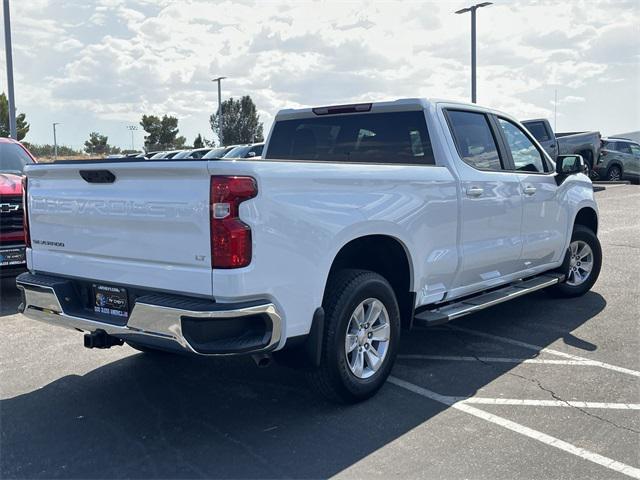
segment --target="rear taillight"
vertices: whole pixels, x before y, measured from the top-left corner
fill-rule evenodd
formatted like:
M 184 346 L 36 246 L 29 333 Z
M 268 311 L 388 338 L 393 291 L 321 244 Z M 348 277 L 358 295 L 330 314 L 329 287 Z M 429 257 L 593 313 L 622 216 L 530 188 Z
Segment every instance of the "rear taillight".
M 230 176 L 212 176 L 210 190 L 211 242 L 212 268 L 228 269 L 245 267 L 251 262 L 252 252 L 252 240 L 250 227 L 239 219 L 239 207 L 242 202 L 257 196 L 257 185 L 254 179 L 250 177 Z
M 28 201 L 27 192 L 28 180 L 25 175 L 22 179 L 23 201 L 23 226 L 25 241 L 27 247 L 31 248 L 31 242 L 29 225 L 28 212 Z

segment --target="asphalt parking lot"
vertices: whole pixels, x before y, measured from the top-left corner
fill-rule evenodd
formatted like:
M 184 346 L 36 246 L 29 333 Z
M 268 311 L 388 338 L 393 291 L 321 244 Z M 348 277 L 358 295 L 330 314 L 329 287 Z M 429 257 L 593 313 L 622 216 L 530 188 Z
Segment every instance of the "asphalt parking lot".
M 336 476 L 343 478 L 541 479 L 640 478 L 640 207 L 640 186 L 622 184 L 597 193 L 601 218 L 600 235 L 604 255 L 602 275 L 592 291 L 581 299 L 552 300 L 543 291 L 437 328 L 411 332 L 403 337 L 401 354 L 390 381 L 374 399 L 352 407 L 337 407 L 314 396 L 301 373 L 277 366 L 258 370 L 248 358 L 201 360 L 169 355 L 139 353 L 126 346 L 103 351 L 83 349 L 81 334 L 35 323 L 17 314 L 18 294 L 10 281 L 3 280 L 0 319 L 0 477 L 5 478 L 197 478 L 312 478 Z

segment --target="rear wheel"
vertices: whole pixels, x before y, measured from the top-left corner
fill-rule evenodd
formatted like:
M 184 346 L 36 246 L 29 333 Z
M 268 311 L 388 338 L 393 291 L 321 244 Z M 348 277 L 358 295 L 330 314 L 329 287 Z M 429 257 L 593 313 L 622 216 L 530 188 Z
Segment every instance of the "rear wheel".
M 620 167 L 616 165 L 612 165 L 608 170 L 606 175 L 606 179 L 609 181 L 620 181 L 622 178 L 622 172 Z
M 550 294 L 560 297 L 573 297 L 580 296 L 589 291 L 598 278 L 600 272 L 602 259 L 601 247 L 598 239 L 594 232 L 584 226 L 576 225 L 573 232 L 569 249 L 567 253 L 568 259 L 563 266 L 565 277 L 564 282 L 547 289 Z
M 325 328 L 321 361 L 320 366 L 309 373 L 310 381 L 320 393 L 329 399 L 341 403 L 355 403 L 373 396 L 385 382 L 391 370 L 396 355 L 400 332 L 400 317 L 398 305 L 393 289 L 385 278 L 376 273 L 362 270 L 344 270 L 336 273 L 330 278 L 323 304 L 325 312 Z

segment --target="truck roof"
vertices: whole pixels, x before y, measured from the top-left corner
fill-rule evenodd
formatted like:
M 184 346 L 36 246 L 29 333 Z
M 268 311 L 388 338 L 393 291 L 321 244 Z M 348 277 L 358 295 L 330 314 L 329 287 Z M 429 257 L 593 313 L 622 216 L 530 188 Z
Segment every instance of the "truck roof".
M 434 98 L 403 98 L 397 100 L 373 102 L 361 102 L 349 104 L 341 104 L 329 106 L 312 107 L 308 107 L 293 109 L 283 109 L 278 112 L 276 116 L 276 121 L 319 116 L 331 114 L 340 114 L 374 112 L 379 113 L 383 112 L 423 110 L 440 103 L 443 103 L 473 108 L 509 116 L 505 113 L 486 107 L 471 103 L 458 101 Z

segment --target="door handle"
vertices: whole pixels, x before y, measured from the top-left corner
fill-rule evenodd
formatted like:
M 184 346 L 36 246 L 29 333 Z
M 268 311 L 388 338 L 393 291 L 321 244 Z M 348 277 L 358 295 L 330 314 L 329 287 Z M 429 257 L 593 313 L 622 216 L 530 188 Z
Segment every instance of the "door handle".
M 473 187 L 470 187 L 466 190 L 467 196 L 472 197 L 478 197 L 482 195 L 484 191 L 483 188 L 475 186 L 471 186 Z
M 537 189 L 533 186 L 531 185 L 529 185 L 525 187 L 523 191 L 525 195 L 531 195 L 535 194 Z

